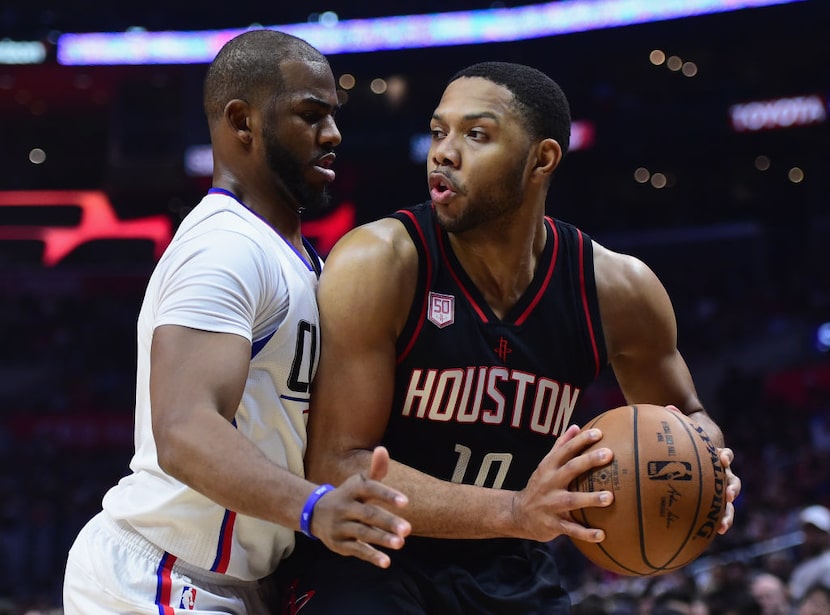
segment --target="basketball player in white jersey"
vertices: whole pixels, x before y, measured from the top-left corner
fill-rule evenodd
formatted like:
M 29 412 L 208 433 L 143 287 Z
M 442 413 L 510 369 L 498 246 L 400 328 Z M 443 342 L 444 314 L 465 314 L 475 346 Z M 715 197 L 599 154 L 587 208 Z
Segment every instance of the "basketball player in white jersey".
M 319 360 L 319 322 L 315 296 L 322 261 L 301 235 L 300 211 L 324 206 L 327 186 L 333 179 L 334 148 L 342 140 L 333 117 L 338 107 L 333 75 L 325 58 L 303 40 L 278 32 L 263 30 L 244 33 L 225 45 L 207 71 L 204 100 L 214 154 L 213 188 L 184 220 L 151 277 L 138 320 L 138 358 L 134 453 L 130 473 L 106 493 L 102 510 L 81 531 L 69 554 L 64 585 L 65 614 L 141 613 L 166 615 L 179 612 L 253 614 L 266 612 L 258 586 L 293 549 L 296 529 L 318 539 L 330 549 L 386 568 L 390 557 L 370 544 L 399 549 L 411 526 L 390 511 L 407 504 L 404 495 L 381 484 L 390 460 L 384 448 L 377 448 L 368 476 L 354 475 L 336 489 L 304 480 L 303 469 L 309 389 Z

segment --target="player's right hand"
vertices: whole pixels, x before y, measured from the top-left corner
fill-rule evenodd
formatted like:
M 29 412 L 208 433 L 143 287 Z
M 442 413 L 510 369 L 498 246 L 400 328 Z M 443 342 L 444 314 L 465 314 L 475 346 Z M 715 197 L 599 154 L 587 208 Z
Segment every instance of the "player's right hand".
M 577 425 L 571 425 L 559 438 L 531 476 L 526 487 L 515 494 L 513 507 L 515 524 L 526 530 L 525 537 L 540 541 L 549 541 L 563 534 L 587 542 L 600 542 L 605 538 L 603 530 L 585 527 L 574 520 L 571 511 L 586 507 L 604 507 L 613 503 L 613 493 L 609 491 L 590 493 L 572 491 L 568 489 L 576 478 L 593 468 L 608 464 L 614 458 L 610 448 L 598 448 L 583 454 L 584 450 L 602 438 L 600 429 L 581 430 Z
M 389 455 L 386 447 L 376 447 L 373 452 L 369 477 L 360 474 L 352 475 L 337 488 L 321 497 L 314 508 L 311 524 L 311 532 L 331 550 L 342 555 L 357 557 L 382 568 L 387 568 L 392 562 L 387 554 L 371 545 L 375 545 L 397 550 L 403 546 L 405 538 L 411 531 L 411 523 L 389 510 L 405 508 L 409 499 L 402 493 L 379 482 L 387 475 L 389 464 Z

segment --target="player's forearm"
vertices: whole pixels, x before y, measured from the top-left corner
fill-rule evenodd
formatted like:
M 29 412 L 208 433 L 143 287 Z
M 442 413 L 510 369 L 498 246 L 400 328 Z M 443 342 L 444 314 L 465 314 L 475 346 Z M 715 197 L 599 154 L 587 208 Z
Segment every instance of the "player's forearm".
M 414 535 L 442 538 L 472 539 L 502 537 L 516 537 L 522 535 L 521 528 L 517 528 L 513 511 L 515 493 L 511 491 L 479 487 L 440 480 L 393 461 L 387 480 L 390 485 L 403 491 L 410 499 L 410 505 L 405 515 L 412 525 Z
M 517 527 L 513 513 L 513 492 L 453 483 L 437 479 L 391 459 L 388 476 L 382 482 L 408 495 L 410 505 L 401 513 L 412 525 L 412 534 L 431 537 L 468 539 L 522 536 L 522 529 Z M 327 462 L 312 463 L 307 467 L 310 479 L 317 482 L 340 482 L 355 471 L 367 474 L 372 451 L 356 450 L 336 460 L 330 457 Z

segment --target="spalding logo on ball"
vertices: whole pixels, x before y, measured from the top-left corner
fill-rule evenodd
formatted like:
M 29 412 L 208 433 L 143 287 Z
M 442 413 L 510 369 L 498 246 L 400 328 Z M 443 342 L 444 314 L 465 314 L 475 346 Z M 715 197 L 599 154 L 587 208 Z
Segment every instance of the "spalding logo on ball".
M 602 430 L 603 438 L 586 450 L 607 447 L 614 452 L 612 463 L 583 474 L 571 486 L 571 490 L 587 492 L 607 490 L 614 492 L 614 503 L 604 508 L 590 507 L 574 511 L 575 520 L 586 526 L 605 530 L 606 538 L 600 543 L 589 543 L 573 539 L 573 543 L 587 558 L 602 568 L 619 574 L 635 576 L 660 575 L 680 569 L 699 557 L 714 538 L 725 507 L 725 475 L 714 444 L 703 430 L 684 414 L 671 408 L 642 404 L 621 407 L 606 411 L 590 422 L 584 429 L 596 427 Z

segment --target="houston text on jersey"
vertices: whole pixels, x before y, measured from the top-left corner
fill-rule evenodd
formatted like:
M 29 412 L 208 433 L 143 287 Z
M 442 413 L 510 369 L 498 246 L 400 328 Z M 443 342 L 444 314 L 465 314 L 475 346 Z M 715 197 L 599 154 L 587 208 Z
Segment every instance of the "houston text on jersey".
M 441 422 L 476 423 L 499 425 L 506 423 L 515 428 L 527 428 L 538 434 L 558 436 L 568 425 L 581 390 L 573 385 L 500 366 L 481 366 L 475 367 L 421 370 L 416 368 L 411 372 L 401 415 Z

